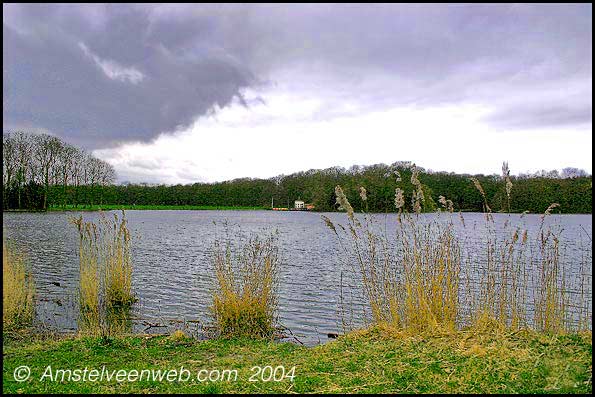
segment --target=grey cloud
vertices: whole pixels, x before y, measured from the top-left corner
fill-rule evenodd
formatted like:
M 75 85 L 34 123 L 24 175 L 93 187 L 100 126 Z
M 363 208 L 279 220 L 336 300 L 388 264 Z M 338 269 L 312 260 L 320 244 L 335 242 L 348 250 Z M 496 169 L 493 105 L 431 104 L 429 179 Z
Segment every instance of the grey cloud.
M 72 141 L 96 148 L 127 140 L 148 140 L 160 133 L 188 125 L 195 117 L 208 111 L 214 105 L 225 106 L 245 88 L 262 84 L 283 74 L 292 88 L 315 82 L 329 95 L 357 100 L 363 109 L 411 103 L 422 106 L 461 102 L 481 104 L 497 108 L 487 121 L 503 127 L 582 124 L 591 111 L 590 88 L 556 106 L 546 94 L 580 81 L 591 87 L 592 65 L 592 5 L 325 5 L 232 4 L 216 5 L 159 5 L 5 5 L 3 21 L 4 89 L 3 119 L 6 125 L 34 125 L 54 131 Z M 111 79 L 80 49 L 80 42 L 99 58 L 142 73 L 143 79 L 134 85 L 124 79 Z M 525 96 L 529 105 L 518 106 Z
M 31 22 L 31 26 L 11 27 L 5 14 L 3 28 L 3 57 L 4 104 L 3 119 L 5 126 L 35 125 L 54 131 L 69 140 L 93 148 L 104 146 L 126 140 L 147 140 L 162 132 L 171 131 L 189 124 L 198 115 L 203 114 L 214 105 L 224 106 L 239 94 L 239 90 L 250 85 L 253 79 L 249 71 L 240 69 L 222 57 L 209 56 L 190 58 L 176 47 L 166 46 L 147 35 L 149 22 L 146 12 L 127 6 L 107 8 L 108 16 L 104 26 L 92 31 L 79 32 L 84 26 L 75 24 L 72 32 L 66 30 L 68 20 L 52 8 L 30 5 L 21 11 L 20 19 Z M 100 65 L 115 65 L 129 72 L 128 78 L 114 78 Z M 130 71 L 138 71 L 144 78 L 130 81 Z M 169 29 L 175 30 L 176 24 L 171 22 Z M 54 20 L 63 21 L 54 25 Z
M 566 126 L 586 126 L 590 127 L 592 124 L 592 108 L 589 104 L 582 107 L 573 104 L 567 105 L 563 103 L 559 104 L 524 105 L 506 108 L 490 114 L 485 120 L 497 127 L 503 129 L 529 129 L 546 128 Z
M 161 165 L 159 161 L 155 159 L 143 159 L 141 160 L 137 159 L 132 161 L 128 162 L 129 167 L 144 169 L 149 170 L 159 169 Z

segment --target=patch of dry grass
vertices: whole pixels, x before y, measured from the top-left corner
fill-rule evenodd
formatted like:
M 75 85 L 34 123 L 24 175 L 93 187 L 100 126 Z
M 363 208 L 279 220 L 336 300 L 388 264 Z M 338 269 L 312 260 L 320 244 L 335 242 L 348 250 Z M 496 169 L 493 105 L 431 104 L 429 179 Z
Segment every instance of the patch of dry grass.
M 327 225 L 337 236 L 345 258 L 359 278 L 367 300 L 373 322 L 377 324 L 383 324 L 420 331 L 430 329 L 455 329 L 457 324 L 458 306 L 459 275 L 461 270 L 461 247 L 453 228 L 452 222 L 433 222 L 423 225 L 418 219 L 424 197 L 418 177 L 418 173 L 415 168 L 410 180 L 415 188 L 412 198 L 412 207 L 416 210 L 415 214 L 403 213 L 404 202 L 403 189 L 397 188 L 395 192 L 395 203 L 398 211 L 396 235 L 389 236 L 381 228 L 373 217 L 365 212 L 361 219 L 355 216 L 340 186 L 336 187 L 337 203 L 348 211 L 348 222 L 346 226 L 333 224 L 329 218 L 322 216 Z M 453 207 L 444 199 L 447 210 Z
M 80 312 L 79 331 L 86 334 L 115 334 L 127 324 L 125 316 L 127 310 L 136 300 L 132 290 L 132 264 L 130 250 L 130 235 L 128 230 L 125 216 L 123 211 L 121 219 L 115 213 L 113 218 L 108 218 L 103 212 L 98 223 L 84 221 L 82 217 L 72 219 L 71 222 L 76 226 L 79 233 L 79 267 L 80 271 L 79 288 L 79 304 Z
M 420 215 L 422 204 L 425 199 L 414 165 L 411 182 L 414 187 L 412 202 L 413 214 L 404 210 L 403 189 L 397 187 L 395 194 L 395 205 L 398 212 L 396 220 L 396 233 L 388 235 L 375 218 L 363 211 L 360 217 L 352 208 L 340 186 L 335 189 L 338 207 L 347 211 L 347 225 L 335 224 L 327 217 L 322 218 L 337 237 L 342 251 L 342 259 L 350 265 L 362 286 L 372 322 L 415 332 L 431 332 L 452 331 L 471 325 L 479 330 L 497 327 L 515 330 L 530 328 L 544 332 L 560 332 L 590 329 L 590 315 L 586 309 L 589 298 L 585 255 L 578 279 L 560 259 L 561 231 L 554 226 L 545 226 L 545 219 L 558 204 L 549 205 L 542 216 L 538 232 L 533 237 L 523 225 L 512 227 L 509 218 L 495 220 L 487 203 L 486 193 L 477 179 L 470 178 L 484 200 L 485 228 L 478 243 L 469 250 L 464 251 L 465 241 L 455 231 L 453 202 L 440 195 L 438 202 L 443 206 L 438 216 L 429 221 Z M 513 188 L 509 175 L 508 163 L 503 163 L 503 179 L 508 200 Z M 367 193 L 363 186 L 360 191 L 361 200 L 366 203 Z M 579 317 L 569 311 L 570 307 L 579 308 Z M 461 217 L 462 228 L 467 227 Z
M 31 325 L 34 315 L 34 304 L 35 286 L 31 274 L 27 271 L 25 256 L 3 241 L 3 330 L 8 333 L 17 331 Z
M 262 338 L 272 337 L 276 330 L 278 267 L 278 244 L 275 234 L 263 239 L 256 236 L 250 237 L 248 241 L 234 253 L 230 241 L 223 244 L 218 241 L 214 244 L 214 266 L 216 279 L 211 310 L 218 333 L 224 337 L 231 337 L 244 336 Z

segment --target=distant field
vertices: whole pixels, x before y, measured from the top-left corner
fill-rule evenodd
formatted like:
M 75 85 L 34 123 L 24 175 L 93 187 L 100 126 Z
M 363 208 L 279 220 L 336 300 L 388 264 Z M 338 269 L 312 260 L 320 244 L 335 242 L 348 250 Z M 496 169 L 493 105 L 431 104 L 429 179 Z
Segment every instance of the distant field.
M 263 207 L 233 206 L 203 206 L 181 205 L 119 205 L 106 204 L 102 205 L 82 206 L 75 207 L 71 205 L 67 205 L 66 207 L 59 206 L 55 207 L 50 207 L 48 211 L 88 211 L 111 210 L 118 210 L 122 209 L 127 210 L 257 210 L 270 209 Z

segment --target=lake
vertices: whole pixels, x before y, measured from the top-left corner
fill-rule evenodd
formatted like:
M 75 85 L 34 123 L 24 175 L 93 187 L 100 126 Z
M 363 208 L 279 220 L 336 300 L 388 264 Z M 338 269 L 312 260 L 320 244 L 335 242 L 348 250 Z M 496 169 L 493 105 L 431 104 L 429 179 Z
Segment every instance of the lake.
M 224 237 L 226 222 L 232 236 L 246 236 L 251 233 L 277 229 L 280 237 L 281 269 L 279 310 L 280 322 L 303 342 L 309 345 L 327 341 L 327 333 L 342 332 L 339 300 L 342 282 L 344 295 L 352 296 L 356 306 L 361 303 L 360 291 L 350 275 L 350 270 L 339 260 L 337 239 L 321 219 L 321 215 L 327 216 L 334 222 L 346 224 L 346 214 L 340 213 L 253 211 L 193 211 L 164 210 L 160 211 L 128 211 L 126 215 L 132 237 L 133 261 L 133 288 L 140 300 L 134 308 L 134 329 L 138 332 L 162 332 L 167 329 L 150 325 L 166 325 L 168 330 L 179 327 L 196 328 L 209 321 L 208 308 L 211 301 L 212 266 L 210 250 L 215 239 Z M 12 241 L 28 256 L 37 286 L 37 319 L 52 329 L 67 332 L 76 330 L 76 294 L 78 283 L 78 235 L 74 225 L 69 224 L 69 218 L 79 213 L 3 213 L 3 230 L 5 238 Z M 573 268 L 587 248 L 589 280 L 592 272 L 591 245 L 592 215 L 552 215 L 545 220 L 560 229 L 563 237 L 561 260 Z M 479 242 L 485 238 L 484 214 L 464 213 L 465 227 L 458 220 L 459 214 L 453 214 L 457 230 L 463 237 L 468 255 L 481 258 L 482 250 L 477 249 Z M 497 226 L 507 222 L 536 232 L 541 221 L 540 215 L 518 215 L 494 214 Z M 396 214 L 377 214 L 373 217 L 389 231 L 394 230 Z M 84 220 L 98 220 L 98 212 L 83 212 Z M 448 214 L 422 214 L 425 221 Z

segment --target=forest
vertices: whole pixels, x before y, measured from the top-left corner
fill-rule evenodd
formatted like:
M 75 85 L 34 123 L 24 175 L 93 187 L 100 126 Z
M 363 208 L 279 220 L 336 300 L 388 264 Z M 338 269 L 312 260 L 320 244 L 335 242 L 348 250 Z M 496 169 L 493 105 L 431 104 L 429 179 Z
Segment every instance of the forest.
M 314 169 L 265 179 L 243 178 L 223 182 L 180 185 L 115 184 L 116 174 L 112 166 L 86 152 L 49 135 L 18 133 L 3 134 L 3 210 L 40 210 L 108 205 L 144 206 L 149 205 L 229 207 L 292 207 L 294 201 L 299 199 L 313 205 L 316 211 L 336 211 L 335 185 L 340 185 L 355 208 L 375 212 L 394 212 L 395 188 L 404 189 L 405 197 L 412 197 L 413 188 L 410 182 L 413 164 L 409 162 L 398 162 L 388 165 L 353 166 L 349 168 L 335 167 L 319 170 Z M 582 170 L 572 168 L 511 176 L 512 187 L 508 201 L 503 175 L 475 175 L 433 171 L 417 166 L 424 193 L 423 212 L 437 210 L 439 196 L 452 201 L 455 211 L 483 211 L 484 200 L 470 178 L 476 178 L 483 187 L 490 207 L 494 212 L 501 211 L 542 213 L 552 203 L 561 204 L 556 210 L 562 213 L 592 213 L 592 177 Z M 365 209 L 359 194 L 360 186 L 368 191 Z

